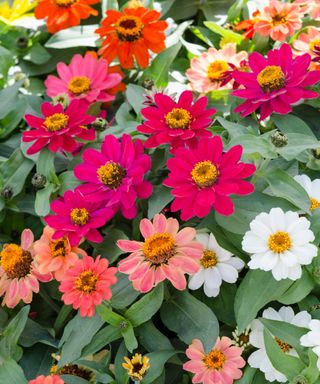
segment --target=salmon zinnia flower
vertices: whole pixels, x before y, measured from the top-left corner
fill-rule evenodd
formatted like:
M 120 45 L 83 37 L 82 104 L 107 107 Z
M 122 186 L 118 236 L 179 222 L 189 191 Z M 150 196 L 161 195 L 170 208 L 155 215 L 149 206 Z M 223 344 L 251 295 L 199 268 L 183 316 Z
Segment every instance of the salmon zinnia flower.
M 39 376 L 35 379 L 29 381 L 28 384 L 63 384 L 65 383 L 63 379 L 59 378 L 61 377 L 57 375 L 52 375 L 46 376 L 42 375 L 40 376 Z
M 80 309 L 80 315 L 91 317 L 95 315 L 95 307 L 100 304 L 104 300 L 110 300 L 112 296 L 112 292 L 110 286 L 115 284 L 117 280 L 116 276 L 117 268 L 113 267 L 108 267 L 108 259 L 100 259 L 99 255 L 95 260 L 91 256 L 87 256 L 82 259 L 78 260 L 74 266 L 67 270 L 64 278 L 60 285 L 59 289 L 63 294 L 62 299 L 66 305 L 72 304 L 74 309 Z
M 101 2 L 98 0 L 40 0 L 35 11 L 35 15 L 37 19 L 47 19 L 47 27 L 49 32 L 53 34 L 63 29 L 79 25 L 82 19 L 88 19 L 91 15 L 96 16 L 98 15 L 98 11 L 94 9 L 89 5 L 94 4 Z
M 101 26 L 95 31 L 104 39 L 99 54 L 102 54 L 111 63 L 115 57 L 119 58 L 120 63 L 123 68 L 132 68 L 134 65 L 134 57 L 141 68 L 146 68 L 149 63 L 149 50 L 155 53 L 158 53 L 165 49 L 165 38 L 164 31 L 168 26 L 166 22 L 159 19 L 161 14 L 154 10 L 150 10 L 143 7 L 133 8 L 126 8 L 121 12 L 114 10 L 108 10 L 106 13 L 107 17 L 102 21 Z
M 196 233 L 195 229 L 186 227 L 179 231 L 179 224 L 177 220 L 172 218 L 166 219 L 163 214 L 156 214 L 152 222 L 147 219 L 140 220 L 140 231 L 145 240 L 142 242 L 127 240 L 118 240 L 117 244 L 120 249 L 126 252 L 132 252 L 128 257 L 120 261 L 118 268 L 120 272 L 127 274 L 135 289 L 141 292 L 147 292 L 167 278 L 177 290 L 184 290 L 186 287 L 186 279 L 184 274 L 195 274 L 199 269 L 199 261 L 202 255 L 203 249 L 202 245 L 194 240 Z
M 317 50 L 320 46 L 320 31 L 316 28 L 312 27 L 308 27 L 305 32 L 299 34 L 296 40 L 294 40 L 292 44 L 294 49 L 294 53 L 298 55 L 303 55 L 301 54 L 308 53 L 313 58 L 317 58 Z M 320 69 L 319 64 L 317 63 L 311 62 L 309 69 Z
M 0 296 L 4 296 L 2 304 L 10 308 L 14 308 L 19 302 L 21 300 L 27 304 L 32 302 L 33 292 L 38 293 L 39 291 L 39 281 L 44 282 L 49 282 L 52 278 L 52 274 L 40 274 L 40 273 L 34 261 L 34 253 L 33 246 L 34 236 L 30 229 L 26 229 L 22 232 L 21 239 L 21 245 L 11 244 L 5 244 L 0 254 Z

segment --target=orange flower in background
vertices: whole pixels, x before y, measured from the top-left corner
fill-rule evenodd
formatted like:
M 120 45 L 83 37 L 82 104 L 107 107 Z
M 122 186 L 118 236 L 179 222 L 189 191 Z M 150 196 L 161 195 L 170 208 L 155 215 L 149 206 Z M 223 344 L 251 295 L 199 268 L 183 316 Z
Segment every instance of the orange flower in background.
M 161 14 L 154 10 L 150 10 L 143 7 L 133 8 L 134 9 L 126 8 L 121 12 L 114 10 L 107 10 L 106 17 L 102 22 L 101 27 L 95 31 L 104 39 L 99 54 L 101 54 L 111 63 L 117 56 L 122 67 L 128 69 L 134 67 L 134 57 L 141 68 L 146 68 L 149 63 L 150 52 L 158 53 L 165 49 L 165 36 L 164 31 L 168 25 L 165 21 L 159 19 Z
M 252 39 L 252 38 L 254 34 L 254 28 L 255 24 L 259 21 L 260 11 L 258 10 L 253 13 L 253 18 L 251 19 L 244 20 L 239 22 L 234 28 L 237 31 L 245 31 L 244 36 L 247 39 Z
M 38 5 L 35 10 L 35 17 L 38 19 L 42 19 L 47 18 L 47 27 L 49 32 L 53 34 L 63 29 L 79 25 L 82 19 L 86 19 L 92 15 L 97 17 L 98 11 L 94 9 L 89 5 L 94 4 L 101 2 L 98 0 L 40 0 Z

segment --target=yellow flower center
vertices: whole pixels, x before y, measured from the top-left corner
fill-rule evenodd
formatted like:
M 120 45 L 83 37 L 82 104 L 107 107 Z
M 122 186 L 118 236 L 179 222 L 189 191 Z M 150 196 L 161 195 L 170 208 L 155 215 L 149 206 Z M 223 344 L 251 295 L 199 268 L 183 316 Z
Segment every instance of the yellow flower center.
M 69 119 L 69 116 L 65 114 L 61 113 L 56 113 L 52 115 L 47 117 L 46 117 L 43 124 L 44 124 L 46 130 L 52 132 L 58 131 L 66 127 L 68 123 Z
M 317 199 L 313 198 L 310 198 L 310 211 L 312 211 L 320 207 L 320 203 Z
M 260 86 L 263 91 L 268 93 L 271 92 L 278 90 L 284 87 L 285 83 L 285 76 L 280 66 L 272 65 L 271 66 L 267 66 L 258 74 L 257 79 L 258 82 Z
M 9 244 L 4 246 L 3 250 L 0 253 L 0 264 L 10 279 L 18 278 L 22 278 L 29 274 L 31 270 L 31 265 L 33 260 L 32 256 L 29 252 L 24 250 L 19 246 L 15 244 Z
M 142 35 L 142 33 L 144 26 L 141 20 L 137 17 L 133 15 L 128 15 L 120 17 L 115 25 L 117 35 L 120 40 L 129 42 L 133 42 L 139 39 Z
M 85 208 L 75 208 L 71 210 L 70 214 L 70 218 L 73 223 L 80 226 L 85 225 L 89 220 L 90 216 L 88 210 Z
M 167 233 L 157 233 L 146 239 L 143 248 L 143 253 L 146 259 L 150 261 L 153 265 L 159 265 L 165 263 L 174 255 L 175 249 L 175 241 L 171 234 Z
M 217 167 L 216 167 L 211 161 L 207 160 L 205 161 L 197 162 L 191 172 L 191 176 L 193 180 L 200 189 L 204 188 L 209 187 L 213 185 L 217 179 L 219 174 Z
M 210 369 L 219 370 L 223 368 L 226 358 L 224 353 L 218 350 L 212 350 L 204 357 L 203 361 L 206 366 Z
M 96 290 L 96 284 L 98 280 L 98 276 L 91 271 L 83 271 L 75 281 L 75 285 L 76 289 L 88 294 Z
M 165 122 L 169 128 L 174 129 L 188 129 L 192 121 L 192 116 L 190 112 L 185 109 L 181 108 L 173 108 L 172 111 L 165 115 Z
M 218 259 L 216 253 L 208 249 L 205 249 L 203 252 L 202 258 L 200 259 L 200 263 L 205 269 L 213 267 L 218 263 Z
M 116 189 L 120 186 L 122 181 L 126 174 L 126 173 L 125 169 L 120 166 L 121 165 L 112 161 L 108 161 L 105 165 L 100 166 L 97 170 L 97 174 L 98 178 L 100 181 L 111 189 Z
M 68 89 L 73 95 L 78 96 L 91 90 L 90 89 L 91 82 L 89 78 L 85 76 L 76 76 L 72 78 L 71 78 L 68 83 Z
M 272 25 L 275 26 L 286 24 L 287 24 L 287 21 L 286 16 L 280 13 L 281 14 L 276 14 L 276 15 L 272 17 Z
M 320 47 L 320 38 L 319 38 L 312 40 L 309 45 L 311 51 L 313 51 L 315 47 Z
M 67 253 L 68 241 L 66 237 L 63 237 L 63 238 L 56 240 L 51 240 L 49 244 L 52 257 L 65 257 Z
M 211 63 L 210 64 L 208 68 L 208 78 L 213 82 L 220 81 L 223 76 L 224 73 L 229 70 L 229 66 L 227 62 L 222 60 L 218 60 Z
M 275 336 L 275 340 L 279 346 L 281 348 L 282 352 L 286 353 L 290 351 L 292 348 L 293 347 L 289 344 L 284 342 L 280 339 L 276 337 Z
M 54 3 L 59 7 L 68 7 L 72 5 L 78 1 L 79 0 L 54 0 Z
M 141 381 L 144 377 L 146 373 L 146 371 L 150 368 L 149 359 L 147 356 L 142 357 L 142 355 L 137 353 L 131 358 L 131 359 L 127 357 L 124 357 L 125 363 L 122 364 L 123 368 L 127 369 L 127 373 L 133 380 L 137 380 Z
M 282 253 L 290 249 L 292 245 L 292 242 L 290 236 L 287 232 L 279 231 L 277 231 L 277 232 L 271 235 L 270 236 L 268 242 L 269 249 L 273 251 L 275 253 Z

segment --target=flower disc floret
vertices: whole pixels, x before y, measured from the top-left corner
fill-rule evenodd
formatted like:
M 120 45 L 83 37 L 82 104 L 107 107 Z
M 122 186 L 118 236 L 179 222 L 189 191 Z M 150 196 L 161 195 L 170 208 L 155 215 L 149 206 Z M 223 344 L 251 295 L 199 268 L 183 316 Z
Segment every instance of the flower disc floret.
M 261 71 L 257 76 L 257 80 L 260 86 L 264 92 L 271 92 L 279 90 L 283 88 L 285 84 L 285 76 L 280 66 L 272 65 L 273 66 L 268 66 Z

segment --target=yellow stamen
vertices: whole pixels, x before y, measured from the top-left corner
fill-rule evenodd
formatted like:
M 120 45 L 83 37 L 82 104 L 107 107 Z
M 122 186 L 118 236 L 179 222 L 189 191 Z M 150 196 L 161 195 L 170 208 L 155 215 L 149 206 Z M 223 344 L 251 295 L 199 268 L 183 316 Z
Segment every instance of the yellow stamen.
M 75 208 L 71 210 L 70 214 L 70 218 L 73 223 L 80 226 L 83 225 L 85 225 L 89 220 L 90 216 L 88 210 L 85 208 Z
M 68 245 L 68 241 L 66 237 L 63 237 L 63 238 L 56 240 L 51 240 L 49 245 L 50 247 L 51 255 L 54 257 L 65 257 L 67 253 Z
M 79 0 L 54 0 L 54 3 L 59 7 L 68 7 L 72 5 L 78 1 Z
M 68 89 L 73 95 L 78 96 L 89 91 L 90 91 L 91 81 L 88 77 L 84 76 L 76 76 L 72 78 L 71 78 L 68 83 Z
M 167 233 L 157 233 L 146 239 L 143 248 L 143 253 L 146 259 L 153 263 L 153 264 L 158 265 L 165 263 L 174 255 L 175 247 L 175 241 L 171 234 Z
M 290 351 L 292 348 L 293 347 L 289 344 L 284 342 L 280 339 L 276 337 L 275 336 L 275 340 L 279 346 L 281 348 L 282 352 L 286 353 Z
M 199 188 L 204 188 L 209 187 L 213 185 L 217 179 L 219 174 L 217 167 L 216 167 L 211 161 L 207 160 L 205 161 L 197 162 L 191 172 L 191 176 L 193 180 Z
M 317 199 L 313 198 L 310 198 L 310 211 L 314 211 L 316 209 L 320 207 L 320 203 Z
M 206 366 L 210 369 L 219 370 L 223 368 L 226 358 L 224 353 L 218 350 L 212 350 L 204 357 L 203 361 Z
M 135 355 L 131 357 L 131 359 L 125 356 L 124 358 L 125 362 L 126 363 L 122 363 L 123 368 L 127 370 L 127 374 L 134 380 L 138 380 L 141 381 L 144 377 L 148 369 L 150 368 L 149 359 L 147 356 L 142 357 L 142 355 L 137 353 Z
M 208 68 L 208 78 L 213 82 L 220 81 L 223 76 L 225 72 L 229 70 L 229 66 L 227 62 L 222 60 L 218 60 L 211 63 L 210 64 Z
M 46 130 L 52 132 L 58 131 L 66 127 L 68 123 L 69 119 L 69 116 L 65 114 L 61 113 L 56 113 L 52 115 L 45 118 L 44 123 L 43 123 Z
M 268 93 L 271 92 L 278 90 L 284 87 L 285 83 L 285 76 L 280 66 L 273 65 L 271 66 L 267 66 L 261 71 L 260 72 L 257 77 L 257 80 L 260 86 L 263 91 Z
M 24 277 L 30 273 L 31 269 L 31 265 L 33 260 L 32 256 L 29 252 L 24 250 L 19 246 L 15 244 L 9 244 L 4 246 L 2 251 L 0 253 L 0 264 L 10 279 L 19 278 Z
M 218 259 L 216 253 L 208 249 L 205 249 L 203 252 L 202 258 L 200 259 L 200 263 L 205 269 L 214 267 L 218 262 Z
M 76 289 L 88 294 L 89 293 L 93 292 L 96 288 L 96 284 L 98 280 L 98 276 L 91 271 L 83 271 L 75 281 L 75 285 Z
M 311 51 L 313 51 L 315 47 L 320 47 L 320 39 L 318 38 L 313 40 L 312 40 L 309 45 Z
M 123 41 L 132 42 L 138 40 L 142 35 L 142 33 L 144 26 L 141 20 L 137 17 L 133 15 L 128 15 L 120 17 L 115 25 L 116 31 L 117 34 L 119 39 Z
M 125 169 L 121 167 L 119 163 L 116 163 L 112 161 L 108 161 L 105 165 L 99 167 L 97 171 L 97 173 L 98 177 L 101 182 L 109 187 L 109 188 L 114 189 L 118 188 L 121 184 L 124 177 L 125 177 L 126 173 Z
M 287 21 L 286 16 L 280 13 L 281 14 L 276 14 L 276 15 L 272 17 L 272 22 L 273 26 L 284 25 L 288 24 L 287 23 Z
M 169 128 L 174 129 L 188 129 L 192 121 L 192 116 L 190 112 L 185 109 L 181 108 L 173 108 L 172 111 L 165 115 L 165 122 Z
M 269 249 L 273 251 L 275 253 L 282 253 L 290 249 L 292 245 L 292 242 L 290 236 L 287 232 L 279 231 L 277 231 L 277 232 L 271 235 L 270 236 L 268 242 Z

